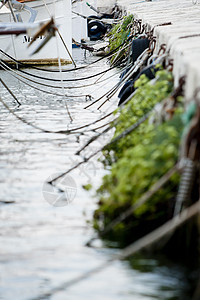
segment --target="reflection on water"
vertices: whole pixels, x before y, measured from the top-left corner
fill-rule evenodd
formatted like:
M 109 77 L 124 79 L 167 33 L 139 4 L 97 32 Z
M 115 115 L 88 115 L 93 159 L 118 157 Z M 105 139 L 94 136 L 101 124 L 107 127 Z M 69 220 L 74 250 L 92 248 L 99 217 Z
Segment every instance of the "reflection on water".
M 0 103 L 0 133 L 1 137 L 0 150 L 0 246 L 0 299 L 6 300 L 11 299 L 26 300 L 38 297 L 43 293 L 50 290 L 100 264 L 109 258 L 117 250 L 101 248 L 97 249 L 88 248 L 84 246 L 94 232 L 86 220 L 90 220 L 97 201 L 93 195 L 83 190 L 82 185 L 91 182 L 95 188 L 100 184 L 101 178 L 105 173 L 98 160 L 98 156 L 70 173 L 71 179 L 67 181 L 70 188 L 75 188 L 75 196 L 69 204 L 59 207 L 52 205 L 60 196 L 57 190 L 46 190 L 45 183 L 48 177 L 67 170 L 82 159 L 74 154 L 92 136 L 89 131 L 79 137 L 73 134 L 67 136 L 53 133 L 44 133 L 19 121 Z M 51 300 L 92 298 L 96 300 L 101 299 L 139 300 L 156 299 L 183 299 L 178 297 L 187 287 L 183 281 L 182 270 L 177 267 L 171 268 L 158 266 L 158 260 L 143 259 L 144 273 L 138 266 L 142 261 L 137 258 L 133 270 L 127 261 L 114 263 L 107 269 L 71 287 L 67 291 L 63 290 L 50 296 Z M 86 124 L 99 118 L 115 108 L 117 100 L 115 97 L 103 107 L 102 111 L 98 111 L 95 107 L 84 109 L 86 104 L 84 94 L 91 94 L 95 99 L 104 93 L 118 81 L 118 75 L 96 87 L 91 87 L 67 90 L 68 97 L 53 96 L 28 87 L 4 71 L 0 71 L 0 75 L 22 104 L 19 108 L 5 89 L 1 87 L 0 95 L 13 111 L 28 121 L 47 130 L 65 130 Z M 83 77 L 108 67 L 107 62 L 100 62 L 92 67 L 80 71 L 74 76 L 72 72 L 64 74 L 63 78 Z M 95 151 L 110 139 L 112 133 L 96 142 L 85 151 L 84 155 L 88 156 Z M 74 54 L 79 65 L 85 64 L 82 51 L 77 49 Z M 28 71 L 41 76 L 48 76 L 54 78 L 58 75 L 29 70 Z M 81 86 L 85 81 L 66 83 L 72 86 Z M 66 108 L 66 102 L 73 120 L 71 123 Z M 112 71 L 102 78 L 109 77 L 117 71 Z M 88 56 L 87 62 L 96 59 Z M 73 98 L 69 95 L 78 95 L 81 97 Z M 86 82 L 94 82 L 96 77 Z M 64 93 L 62 89 L 56 92 Z

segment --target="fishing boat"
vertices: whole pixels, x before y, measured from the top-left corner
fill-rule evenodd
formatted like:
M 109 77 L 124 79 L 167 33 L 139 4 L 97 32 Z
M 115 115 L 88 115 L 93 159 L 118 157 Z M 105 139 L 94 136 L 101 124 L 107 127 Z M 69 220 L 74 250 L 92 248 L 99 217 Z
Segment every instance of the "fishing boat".
M 52 16 L 53 16 L 57 30 L 55 36 L 39 51 L 35 51 L 27 47 L 31 42 L 32 38 L 29 34 L 13 35 L 0 35 L 0 49 L 17 60 L 24 63 L 45 65 L 50 64 L 57 64 L 61 61 L 61 64 L 71 63 L 72 42 L 71 11 L 71 0 L 24 0 L 19 2 L 12 0 L 11 3 L 12 7 L 6 6 L 4 5 L 0 10 L 0 22 L 7 23 L 11 22 L 15 23 L 29 23 L 40 24 L 41 22 L 45 23 L 51 20 Z M 47 37 L 46 33 L 41 33 L 34 42 L 36 48 L 40 47 L 41 41 L 45 44 Z M 10 58 L 1 54 L 0 58 L 6 61 L 10 61 Z M 35 55 L 32 55 L 34 51 Z

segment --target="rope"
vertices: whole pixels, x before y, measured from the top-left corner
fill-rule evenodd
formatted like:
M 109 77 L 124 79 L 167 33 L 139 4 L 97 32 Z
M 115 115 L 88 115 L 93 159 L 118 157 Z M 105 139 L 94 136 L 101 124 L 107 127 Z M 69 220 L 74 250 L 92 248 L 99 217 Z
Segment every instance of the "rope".
M 80 155 L 81 152 L 88 146 L 93 142 L 99 138 L 101 136 L 107 132 L 114 127 L 109 127 L 111 126 L 107 127 L 104 131 L 100 133 L 95 136 L 94 136 L 91 138 L 89 140 L 82 148 L 75 153 L 75 155 Z M 104 126 L 108 125 L 112 122 L 114 121 L 112 121 L 108 123 L 103 125 Z
M 148 49 L 146 49 L 140 56 L 131 68 L 119 83 L 118 83 L 108 92 L 84 108 L 86 109 L 93 105 L 99 101 L 105 96 L 108 94 L 107 99 L 97 108 L 100 109 L 109 99 L 113 98 L 112 97 L 117 91 L 124 83 L 126 81 L 132 76 L 133 76 L 133 74 L 137 72 L 137 71 L 147 58 L 148 57 L 147 53 Z
M 145 193 L 129 208 L 121 214 L 115 219 L 108 224 L 103 230 L 99 232 L 99 235 L 96 235 L 92 238 L 86 244 L 87 246 L 91 246 L 91 242 L 98 238 L 99 236 L 102 237 L 110 231 L 117 225 L 129 217 L 134 213 L 134 211 L 140 207 L 150 199 L 160 188 L 167 183 L 174 173 L 175 174 L 177 171 L 177 165 L 176 165 L 172 168 L 157 181 L 149 190 Z
M 91 75 L 91 77 L 80 78 L 74 79 L 64 80 L 64 79 L 62 80 L 63 82 L 72 81 L 80 80 L 89 79 L 93 77 L 95 77 L 99 75 L 104 75 L 104 74 L 118 66 L 120 66 L 120 62 L 118 65 L 113 66 L 110 68 L 94 75 Z M 29 72 L 18 69 L 18 72 L 20 72 L 32 77 L 37 78 L 44 80 L 60 82 L 62 81 L 60 79 L 56 79 L 48 78 L 44 77 L 29 73 Z M 42 83 L 40 83 L 36 82 L 32 81 L 37 84 L 42 85 L 49 87 L 60 88 L 60 86 L 52 86 Z M 96 83 L 91 83 L 91 84 L 80 86 L 77 88 L 84 87 L 89 86 L 94 84 Z M 7 65 L 8 69 L 9 68 L 8 64 L 5 62 L 3 63 Z M 75 88 L 77 87 L 63 87 L 66 88 Z M 31 79 L 27 78 L 25 79 L 29 80 Z M 127 48 L 129 46 L 128 44 Z M 11 67 L 10 70 L 12 70 Z
M 102 151 L 107 149 L 111 145 L 114 143 L 118 142 L 121 138 L 123 138 L 132 132 L 136 129 L 144 122 L 145 122 L 152 112 L 153 112 L 154 108 L 152 110 L 148 112 L 135 123 L 131 126 L 125 130 L 119 135 L 104 146 L 100 148 L 100 149 L 93 153 L 89 156 L 88 157 L 84 157 L 84 160 L 78 163 L 74 166 L 69 169 L 58 176 L 54 178 L 50 181 L 47 183 L 52 184 L 60 178 L 66 175 L 72 171 L 88 161 L 97 154 Z M 101 133 L 97 135 L 97 139 L 100 135 L 104 135 L 103 134 L 111 129 L 112 129 L 112 127 L 108 127 Z M 77 153 L 81 152 L 85 146 L 82 147 Z M 92 142 L 96 139 L 94 136 L 92 139 L 91 137 L 91 142 Z M 161 101 L 161 102 L 165 101 L 165 99 Z M 116 121 L 117 119 L 113 120 Z
M 24 123 L 28 125 L 45 133 L 50 133 L 65 134 L 69 134 L 73 133 L 75 134 L 79 133 L 82 134 L 85 132 L 76 132 L 79 130 L 88 127 L 97 123 L 107 118 L 114 113 L 113 112 L 113 111 L 109 113 L 101 118 L 95 121 L 85 125 L 69 130 L 52 131 L 44 129 L 33 124 L 20 117 L 10 109 L 6 103 L 5 103 L 1 97 L 0 96 L 0 101 L 9 112 L 19 120 Z
M 35 89 L 48 94 L 53 94 L 53 95 L 69 97 L 74 98 L 86 97 L 87 98 L 88 96 L 92 97 L 89 95 L 70 95 L 54 93 L 44 90 L 40 89 L 37 87 L 33 86 L 22 80 L 17 77 L 18 76 L 19 76 L 36 84 L 48 87 L 55 88 L 59 88 L 60 90 L 60 86 L 58 87 L 53 86 L 46 84 L 40 83 L 38 82 L 25 77 L 25 76 L 19 74 L 15 71 L 8 67 L 4 62 L 0 60 L 0 64 L 5 71 L 6 69 L 12 71 L 11 75 L 12 76 L 16 78 L 25 84 Z M 114 89 L 112 87 L 112 89 L 104 94 L 99 98 L 96 100 L 94 101 L 96 102 L 100 101 L 103 98 Z M 18 75 L 16 76 L 13 74 L 12 73 L 14 73 Z M 68 87 L 64 87 L 62 88 L 66 88 Z
M 0 10 L 5 6 L 8 1 L 9 0 L 6 0 L 3 2 L 2 3 L 0 7 Z
M 107 118 L 113 114 L 113 111 L 111 112 L 99 119 L 91 123 L 89 123 L 85 125 L 79 127 L 73 128 L 70 130 L 67 131 L 70 133 L 71 133 L 78 130 L 83 129 L 87 127 L 91 126 Z M 91 130 L 92 132 L 92 129 Z
M 56 28 L 56 30 L 60 38 L 62 43 L 63 43 L 64 47 L 72 61 L 76 69 L 76 64 L 66 44 L 58 28 Z M 44 0 L 42 0 L 44 4 L 46 10 L 49 15 L 50 18 L 52 18 L 52 16 L 47 5 L 46 1 Z M 56 18 L 55 14 L 56 8 L 55 4 L 55 0 L 53 1 L 54 7 L 54 11 L 53 9 L 54 17 L 53 15 L 54 19 Z M 58 61 L 60 64 L 60 57 L 58 54 Z M 58 44 L 56 39 L 57 47 L 58 50 Z M 60 71 L 60 68 L 59 69 Z
M 54 132 L 53 133 L 69 134 L 75 131 L 86 128 L 87 127 L 91 126 L 107 118 L 108 117 L 113 114 L 113 111 L 111 112 L 99 119 L 95 121 L 79 127 L 73 128 L 70 130 Z M 18 77 L 12 74 L 10 75 L 17 79 L 21 82 L 31 87 L 32 88 L 36 89 L 40 91 L 48 94 L 52 94 L 57 96 L 61 96 L 64 97 L 62 96 L 64 95 L 60 94 L 53 93 L 36 88 L 22 80 L 17 78 Z M 25 120 L 20 120 L 23 122 L 29 125 Z M 43 132 L 47 132 L 47 131 L 40 128 Z M 1 67 L 4 69 L 6 69 L 3 66 Z M 64 96 L 66 96 L 65 94 Z M 11 112 L 12 114 L 12 111 Z
M 0 77 L 0 81 L 7 90 L 15 100 L 18 104 L 20 107 L 21 104 L 14 94 L 13 93 L 1 78 Z
M 32 127 L 45 133 L 55 133 L 55 132 L 47 130 L 44 129 L 35 125 L 30 122 L 25 120 L 17 115 L 16 113 L 11 110 L 7 104 L 3 101 L 1 97 L 0 96 L 0 101 L 9 112 L 13 115 L 19 120 L 28 125 Z
M 137 72 L 138 70 L 143 64 L 148 57 L 148 56 L 147 52 L 150 50 L 146 49 L 138 58 L 131 69 L 127 72 L 123 78 L 113 89 L 110 93 L 109 96 L 106 101 L 102 103 L 98 108 L 99 109 L 111 98 L 124 83 L 125 82 L 130 79 L 133 75 L 133 74 Z
M 61 78 L 62 92 L 64 97 L 65 93 L 63 82 L 63 76 L 61 66 L 61 61 L 60 56 L 58 42 L 57 40 L 58 38 L 56 34 L 56 43 L 57 47 L 58 59 L 60 74 Z M 71 122 L 73 121 L 73 119 L 71 115 L 70 111 L 68 107 L 67 100 L 65 104 L 66 106 L 67 113 Z M 62 39 L 62 37 L 59 32 L 60 31 L 57 31 L 61 39 Z M 66 47 L 65 43 L 63 39 L 64 46 L 65 45 L 68 52 L 69 52 L 67 46 Z M 54 1 L 54 9 L 55 7 L 55 0 Z M 75 66 L 76 68 L 76 63 Z M 69 54 L 70 56 L 70 53 Z
M 83 80 L 87 80 L 93 78 L 97 76 L 105 73 L 115 68 L 115 66 L 113 66 L 108 69 L 100 72 L 93 75 L 88 76 L 79 78 L 69 79 L 63 79 L 63 82 L 74 82 Z M 32 77 L 44 80 L 58 82 L 62 81 L 60 79 L 56 79 L 48 78 L 33 74 L 30 73 L 22 70 L 20 69 L 17 71 L 20 72 L 29 76 L 33 76 Z M 119 64 L 118 65 L 119 67 Z
M 76 64 L 67 46 L 59 30 L 57 29 L 59 28 L 56 29 L 61 40 L 64 46 L 64 47 L 66 50 L 73 63 L 76 69 Z
M 59 286 L 52 289 L 51 290 L 31 299 L 32 300 L 39 300 L 45 299 L 49 297 L 58 292 L 65 290 L 70 287 L 92 276 L 109 267 L 113 263 L 117 260 L 123 260 L 131 256 L 155 243 L 159 241 L 164 237 L 172 233 L 182 225 L 200 213 L 200 199 L 198 201 L 173 218 L 168 221 L 161 226 L 154 230 L 150 233 L 141 238 L 135 242 L 134 242 L 112 257 L 105 262 L 98 266 L 68 281 L 63 283 Z
M 19 76 L 25 79 L 30 81 L 31 82 L 41 85 L 48 87 L 55 88 L 59 88 L 61 87 L 56 87 L 45 84 L 39 83 L 35 81 L 25 77 L 24 76 L 19 74 L 15 71 L 8 67 L 4 62 L 0 60 L 0 64 L 3 68 L 5 70 L 6 68 L 12 72 L 12 73 L 16 73 Z M 89 95 L 69 95 L 68 97 L 82 97 L 82 96 L 86 97 Z M 105 94 L 98 99 L 96 100 L 98 101 L 104 97 L 107 93 Z M 35 87 L 33 87 L 37 90 L 43 91 L 43 90 L 39 89 Z M 25 82 L 21 80 L 24 83 L 30 86 L 30 84 L 28 84 Z M 58 94 L 56 95 L 63 96 L 62 94 Z M 45 91 L 43 92 L 49 93 L 51 92 L 49 92 Z M 68 96 L 65 94 L 66 98 Z M 13 75 L 15 78 L 17 77 Z
M 12 4 L 11 4 L 10 0 L 6 1 L 8 2 L 8 5 L 12 16 L 15 23 L 17 23 L 17 19 L 13 10 Z
M 31 82 L 48 87 L 55 88 L 57 88 L 50 85 L 39 83 L 33 80 L 31 80 L 27 78 L 22 75 L 19 74 L 10 68 L 4 63 L 0 59 L 0 64 L 3 69 L 11 72 L 10 75 L 17 79 L 26 85 L 36 90 L 49 94 L 58 96 L 62 96 L 74 98 L 86 97 L 89 95 L 72 95 L 60 94 L 41 89 L 32 85 L 21 79 L 18 77 L 21 77 Z M 60 89 L 62 88 L 60 87 L 56 87 Z M 15 73 L 17 75 L 14 75 Z M 12 74 L 13 72 L 14 74 Z
M 0 96 L 0 101 L 9 112 L 19 120 L 27 125 L 31 126 L 33 128 L 45 133 L 49 133 L 64 134 L 68 134 L 71 132 L 67 130 L 53 131 L 44 129 L 38 126 L 31 123 L 32 122 L 27 121 L 19 116 L 9 108 L 9 106 L 5 103 L 1 97 Z
M 122 68 L 124 69 L 118 71 L 114 74 L 113 74 L 106 78 L 102 80 L 98 81 L 96 81 L 93 83 L 83 85 L 75 86 L 64 86 L 64 89 L 70 89 L 83 88 L 91 86 L 102 83 L 106 81 L 120 73 L 122 73 L 120 72 L 126 69 L 126 67 Z M 5 63 L 6 62 L 2 60 L 2 64 L 3 62 L 11 72 L 15 72 L 14 71 L 13 69 L 9 67 L 9 65 Z M 44 85 L 48 87 L 60 89 L 60 86 L 54 86 L 45 84 L 47 85 Z M 30 80 L 30 79 L 26 77 L 22 77 L 28 80 Z M 39 83 L 37 82 L 36 82 L 37 84 Z M 42 89 L 41 91 L 43 91 Z M 94 91 L 96 91 L 95 89 Z
M 56 181 L 62 177 L 66 175 L 72 171 L 88 161 L 97 154 L 102 151 L 107 149 L 113 142 L 114 141 L 109 142 L 109 143 L 102 147 L 98 150 L 90 155 L 89 157 L 85 158 L 84 159 L 84 160 L 78 163 L 74 166 L 69 169 L 58 176 L 54 178 L 50 181 L 47 183 L 52 184 Z M 131 126 L 131 130 L 126 129 L 126 135 L 130 134 L 131 132 L 137 128 L 146 120 L 145 116 L 143 116 L 140 120 Z M 109 127 L 100 134 L 101 135 L 103 134 L 112 128 L 110 127 Z M 122 139 L 125 135 L 123 133 L 120 135 Z M 117 136 L 116 139 L 118 138 Z
M 85 66 L 77 67 L 76 69 L 62 70 L 62 72 L 70 72 L 79 70 L 87 68 L 94 64 L 98 63 L 99 62 L 104 59 L 111 57 L 115 52 L 116 51 L 123 45 L 131 40 L 134 36 L 132 34 L 126 41 L 122 43 L 117 47 L 108 53 L 104 55 L 106 56 L 100 58 L 93 62 Z M 30 68 L 46 72 L 54 72 L 59 73 L 59 70 L 50 70 L 37 67 L 33 66 L 32 64 L 28 64 L 21 62 L 17 60 L 13 57 L 7 53 L 6 53 L 1 49 L 0 48 L 0 52 L 9 58 L 13 61 L 22 66 L 27 67 L 32 67 Z
M 142 117 L 135 123 L 131 126 L 125 130 L 115 138 L 113 139 L 108 143 L 104 146 L 106 148 L 104 150 L 108 148 L 113 144 L 117 142 L 122 138 L 123 138 L 136 129 L 144 122 L 148 119 L 154 109 L 147 113 Z M 106 130 L 100 133 L 94 137 L 93 137 L 79 150 L 75 153 L 75 155 L 79 155 L 85 148 L 99 137 L 105 133 L 109 130 L 113 129 L 114 126 L 120 123 L 115 121 L 119 120 L 117 119 L 119 118 L 115 118 L 115 119 L 108 123 L 103 125 L 102 127 L 111 124 L 109 123 L 113 123 L 112 126 L 109 127 L 108 130 Z

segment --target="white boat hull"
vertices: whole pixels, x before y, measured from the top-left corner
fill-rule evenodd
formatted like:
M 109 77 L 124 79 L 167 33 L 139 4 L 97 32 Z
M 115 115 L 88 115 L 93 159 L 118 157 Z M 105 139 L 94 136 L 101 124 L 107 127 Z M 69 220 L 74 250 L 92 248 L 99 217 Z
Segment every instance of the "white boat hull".
M 87 17 L 93 15 L 97 15 L 97 13 L 88 7 L 86 3 L 89 0 L 79 0 L 81 1 L 76 1 L 72 6 L 72 38 L 76 40 L 77 42 L 81 42 L 81 40 L 89 40 L 88 36 L 87 23 L 87 19 L 84 19 L 84 18 L 73 13 L 73 11 Z M 97 0 L 90 0 L 89 3 L 91 5 L 96 8 L 97 8 Z
M 37 54 L 31 55 L 33 51 L 41 42 L 45 37 L 41 36 L 37 39 L 29 49 L 27 47 L 31 39 L 28 35 L 23 34 L 18 36 L 8 36 L 0 35 L 0 49 L 12 56 L 16 59 L 20 61 L 31 63 L 40 64 L 58 64 L 58 59 L 59 57 L 62 63 L 71 63 L 71 59 L 65 47 L 58 34 L 49 41 Z M 49 20 L 53 15 L 55 22 L 56 26 L 58 26 L 59 31 L 70 53 L 72 53 L 71 14 L 71 0 L 37 0 L 33 1 L 24 3 L 30 7 L 37 10 L 37 15 L 36 19 L 34 23 L 45 22 Z M 0 22 L 13 22 L 12 16 L 10 12 L 5 10 L 0 11 Z M 24 22 L 28 21 L 30 17 L 29 13 L 26 11 L 22 11 L 20 14 Z M 1 59 L 8 60 L 9 59 L 1 55 Z M 47 2 L 45 7 L 44 2 Z

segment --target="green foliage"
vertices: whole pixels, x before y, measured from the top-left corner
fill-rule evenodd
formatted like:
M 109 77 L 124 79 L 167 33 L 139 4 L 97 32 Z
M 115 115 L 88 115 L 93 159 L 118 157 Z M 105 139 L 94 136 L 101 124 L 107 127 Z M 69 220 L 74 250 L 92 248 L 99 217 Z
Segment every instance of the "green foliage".
M 125 105 L 123 109 L 118 109 L 117 112 L 120 112 L 117 122 L 114 138 L 121 134 L 125 130 L 138 121 L 142 116 L 148 112 L 159 102 L 167 97 L 171 91 L 173 86 L 173 80 L 172 75 L 170 72 L 162 70 L 156 73 L 156 78 L 153 83 L 144 75 L 140 76 L 140 78 L 135 82 L 136 92 L 133 98 Z M 140 126 L 137 130 L 137 135 L 134 131 L 130 134 L 113 145 L 113 144 L 106 150 L 103 152 L 105 159 L 104 161 L 105 165 L 109 165 L 124 155 L 123 152 L 128 148 L 139 143 L 140 135 L 142 135 L 146 132 L 150 130 L 151 126 L 147 126 L 148 121 L 140 125 Z
M 179 107 L 176 113 L 172 120 L 159 125 L 151 124 L 147 121 L 140 125 L 140 127 L 115 144 L 110 146 L 109 150 L 104 151 L 105 159 L 106 163 L 111 163 L 110 173 L 103 178 L 103 182 L 97 192 L 99 199 L 99 208 L 95 211 L 94 218 L 95 228 L 98 230 L 108 224 L 121 213 L 138 201 L 139 198 L 162 176 L 170 169 L 174 166 L 178 158 L 179 146 L 183 124 Z M 179 174 L 174 174 L 165 186 L 162 188 L 148 201 L 135 211 L 132 216 L 116 226 L 111 232 L 109 236 L 110 239 L 125 240 L 135 239 L 157 226 L 170 217 L 166 212 L 170 207 L 169 202 L 175 197 L 179 180 Z M 119 115 L 115 135 L 117 136 L 134 123 L 155 106 L 155 104 L 167 97 L 172 89 L 172 75 L 166 71 L 157 71 L 155 83 L 150 82 L 144 75 L 136 82 L 137 89 L 136 93 L 129 103 L 127 103 L 123 109 L 118 111 Z
M 109 34 L 109 51 L 111 51 L 119 46 L 123 43 L 125 42 L 129 35 L 131 30 L 131 25 L 133 20 L 133 16 L 132 14 L 123 18 L 122 22 L 120 23 L 119 23 L 113 27 Z M 120 53 L 120 56 L 123 56 L 125 52 L 125 50 Z M 112 58 L 111 61 L 113 61 L 117 54 L 118 56 L 117 52 Z
M 81 186 L 86 190 L 88 191 L 92 189 L 92 185 L 91 184 L 88 184 Z
M 110 205 L 113 201 L 118 204 L 133 203 L 153 184 L 157 181 L 159 177 L 172 167 L 177 159 L 180 136 L 182 125 L 181 118 L 178 116 L 171 121 L 155 128 L 151 125 L 146 125 L 146 132 L 141 135 L 138 131 L 136 135 L 139 142 L 135 146 L 128 148 L 124 151 L 123 155 L 117 162 L 112 165 L 111 173 L 103 178 L 103 183 L 98 192 L 101 197 L 101 202 L 103 202 Z

